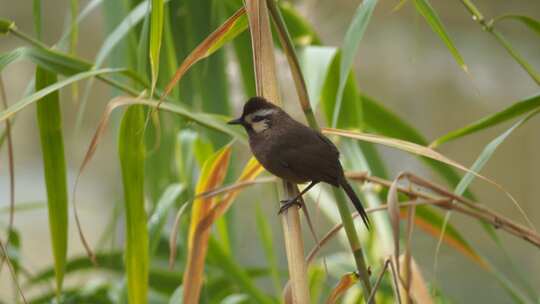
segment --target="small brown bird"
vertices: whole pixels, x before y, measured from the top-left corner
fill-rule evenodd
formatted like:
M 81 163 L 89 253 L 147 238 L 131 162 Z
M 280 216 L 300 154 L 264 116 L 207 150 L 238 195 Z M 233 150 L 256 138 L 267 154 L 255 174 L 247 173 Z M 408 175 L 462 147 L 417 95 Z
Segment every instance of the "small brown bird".
M 283 205 L 280 209 L 280 213 L 294 204 L 298 204 L 297 200 L 305 193 L 319 182 L 324 182 L 334 186 L 343 188 L 364 221 L 365 225 L 369 228 L 369 219 L 359 199 L 345 177 L 344 172 L 339 160 L 339 152 L 334 144 L 327 138 L 319 132 L 302 124 L 295 120 L 279 107 L 269 102 L 262 97 L 251 97 L 244 106 L 242 117 L 228 122 L 230 124 L 241 124 L 248 133 L 251 150 L 256 158 L 266 170 L 275 175 L 290 182 L 298 184 L 312 181 L 305 189 L 294 198 L 282 201 Z

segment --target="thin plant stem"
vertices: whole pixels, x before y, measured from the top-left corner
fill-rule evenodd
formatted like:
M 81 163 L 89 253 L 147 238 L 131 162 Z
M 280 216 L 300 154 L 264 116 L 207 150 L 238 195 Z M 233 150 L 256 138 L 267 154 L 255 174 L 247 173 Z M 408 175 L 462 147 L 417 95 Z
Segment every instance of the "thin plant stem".
M 276 73 L 274 50 L 267 6 L 264 0 L 245 0 L 244 3 L 248 17 L 252 45 L 256 82 L 256 90 L 257 94 L 279 104 L 281 104 Z M 281 214 L 289 272 L 291 280 L 293 303 L 306 304 L 310 303 L 307 273 L 307 268 L 304 256 L 304 245 L 302 235 L 298 208 L 290 208 Z M 295 196 L 298 191 L 297 187 L 289 182 L 283 181 L 283 187 L 287 197 L 291 198 Z
M 278 36 L 286 54 L 294 81 L 301 106 L 307 121 L 310 127 L 318 131 L 320 130 L 309 101 L 309 97 L 295 48 L 292 40 L 280 11 L 276 4 L 275 0 L 266 0 L 267 4 L 275 25 L 278 31 Z M 364 290 L 364 295 L 366 299 L 371 293 L 371 284 L 369 278 L 369 273 L 364 258 L 363 250 L 359 240 L 358 235 L 348 208 L 348 204 L 347 200 L 344 196 L 342 191 L 336 188 L 334 191 L 336 201 L 353 255 L 359 276 L 361 280 Z
M 483 15 L 473 2 L 469 0 L 461 0 L 461 2 L 470 13 L 474 21 L 481 25 L 483 30 L 493 35 L 497 42 L 503 46 L 511 56 L 515 59 L 537 84 L 540 85 L 540 76 L 528 62 L 524 59 L 502 35 L 502 34 L 495 29 L 494 24 L 495 19 L 491 19 L 490 21 L 486 21 Z
M 342 219 L 342 223 L 346 233 L 353 255 L 358 272 L 358 274 L 361 279 L 362 285 L 364 289 L 364 296 L 366 299 L 370 295 L 372 290 L 367 267 L 364 260 L 364 254 L 353 220 L 343 193 L 340 189 L 334 187 L 334 194 L 338 207 L 339 212 Z
M 383 265 L 383 267 L 377 279 L 371 292 L 371 293 L 367 299 L 367 303 L 370 304 L 372 304 L 375 297 L 376 292 L 379 287 L 379 286 L 382 281 L 382 279 L 388 268 L 389 264 L 391 261 L 391 259 L 389 258 L 387 259 L 386 259 Z

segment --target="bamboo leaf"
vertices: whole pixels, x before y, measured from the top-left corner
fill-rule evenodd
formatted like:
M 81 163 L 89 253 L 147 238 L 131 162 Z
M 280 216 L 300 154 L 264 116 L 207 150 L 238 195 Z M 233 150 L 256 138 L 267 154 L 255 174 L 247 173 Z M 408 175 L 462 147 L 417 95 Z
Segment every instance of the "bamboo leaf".
M 359 281 L 359 276 L 355 273 L 348 273 L 340 278 L 340 280 L 337 285 L 333 288 L 326 302 L 328 304 L 332 304 L 336 303 L 338 299 L 344 295 L 347 290 Z
M 315 31 L 313 26 L 298 12 L 290 2 L 283 2 L 281 1 L 277 3 L 282 14 L 283 14 L 283 18 L 289 31 L 293 41 L 295 45 L 299 46 L 318 45 L 322 43 L 318 35 Z
M 149 219 L 148 223 L 148 227 L 150 255 L 154 255 L 160 240 L 162 231 L 165 225 L 167 217 L 174 206 L 177 199 L 184 190 L 184 186 L 181 184 L 173 184 L 168 186 L 157 203 L 154 211 Z
M 241 266 L 229 256 L 214 237 L 209 237 L 209 254 L 220 266 L 227 274 L 227 275 L 232 277 L 242 290 L 244 292 L 249 295 L 254 301 L 256 303 L 269 304 L 273 302 L 254 285 L 253 281 Z M 188 303 L 184 297 L 184 303 Z
M 67 254 L 68 230 L 68 202 L 66 168 L 64 152 L 63 131 L 59 95 L 57 91 L 53 91 L 48 94 L 44 94 L 37 100 L 37 117 L 40 134 L 41 147 L 43 160 L 49 217 L 49 223 L 54 259 L 56 279 L 56 288 L 57 296 L 61 294 Z M 57 80 L 57 75 L 39 68 L 36 69 L 36 91 L 40 91 L 55 84 Z
M 148 291 L 149 249 L 148 239 L 147 220 L 144 205 L 144 150 L 145 152 L 143 131 L 144 127 L 144 114 L 142 105 L 135 105 L 129 107 L 126 111 L 122 120 L 119 133 L 119 145 L 118 149 L 122 172 L 126 220 L 125 262 L 127 275 L 128 297 L 130 304 L 147 303 Z
M 519 15 L 504 15 L 494 19 L 493 24 L 495 24 L 500 21 L 509 19 L 518 21 L 522 23 L 537 34 L 539 34 L 540 36 L 540 22 L 537 20 L 533 18 L 527 16 Z
M 240 188 L 236 189 L 228 192 L 228 193 L 222 200 L 215 204 L 204 220 L 200 221 L 205 224 L 201 228 L 209 226 L 218 218 L 224 214 L 230 207 L 240 192 Z M 245 182 L 253 181 L 264 169 L 256 159 L 253 156 L 247 163 L 237 181 L 238 184 Z
M 471 171 L 466 173 L 460 181 L 456 187 L 454 193 L 460 197 L 468 187 L 475 177 L 473 172 L 480 172 L 484 166 L 491 157 L 495 152 L 499 145 L 503 143 L 506 138 L 516 129 L 540 112 L 540 109 L 538 109 L 528 115 L 516 123 L 510 128 L 498 136 L 485 146 L 483 150 L 470 168 Z M 520 212 L 524 217 L 530 226 L 535 229 L 533 224 L 521 207 L 517 204 L 516 206 Z
M 415 6 L 417 10 L 424 18 L 428 24 L 444 43 L 460 67 L 466 72 L 469 70 L 463 59 L 461 55 L 450 38 L 444 26 L 437 13 L 431 5 L 428 0 L 414 0 Z
M 164 0 L 151 0 L 151 18 L 150 31 L 149 52 L 152 80 L 152 91 L 155 86 L 159 73 L 159 63 L 162 40 L 163 29 L 164 13 Z
M 522 67 L 536 83 L 536 84 L 540 85 L 540 75 L 532 66 L 529 62 L 525 60 L 519 52 L 513 47 L 511 43 L 506 40 L 506 39 L 501 33 L 494 29 L 493 28 L 490 32 L 516 61 L 516 62 L 522 66 Z
M 469 125 L 446 134 L 433 141 L 430 145 L 430 147 L 436 147 L 442 144 L 465 136 L 491 127 L 509 120 L 518 116 L 536 109 L 540 108 L 540 95 L 535 95 L 524 100 L 516 102 L 509 107 L 501 111 L 483 118 Z
M 337 50 L 333 47 L 321 46 L 307 46 L 302 49 L 300 53 L 300 63 L 305 80 L 312 109 L 316 110 L 321 99 L 321 93 L 324 87 L 325 77 L 328 73 L 328 70 Z M 334 102 L 335 98 L 333 98 Z
M 411 295 L 414 303 L 423 304 L 432 304 L 433 302 L 425 280 L 414 258 L 410 257 L 411 286 Z M 409 264 L 406 260 L 405 256 L 401 255 L 398 262 L 402 268 Z
M 386 136 L 405 140 L 422 145 L 428 145 L 427 140 L 412 126 L 378 102 L 371 98 L 365 95 L 361 95 L 363 105 L 365 114 L 364 117 L 367 127 L 374 130 L 378 133 Z M 459 182 L 460 176 L 450 168 L 436 161 L 422 157 L 421 160 L 423 161 L 444 179 L 453 187 Z M 473 195 L 468 190 L 464 195 L 474 200 Z
M 353 65 L 354 56 L 355 56 L 360 42 L 368 25 L 370 18 L 377 3 L 377 0 L 364 0 L 359 6 L 345 35 L 344 41 L 341 49 L 342 53 L 339 69 L 339 82 L 337 90 L 335 105 L 332 116 L 331 125 L 333 128 L 337 127 L 339 117 L 341 113 L 341 108 L 345 86 L 348 80 L 348 76 Z
M 76 82 L 87 78 L 106 74 L 115 73 L 123 71 L 123 69 L 116 69 L 104 68 L 106 69 L 93 70 L 76 74 L 61 81 L 53 83 L 45 87 L 41 88 L 34 93 L 18 101 L 5 110 L 0 112 L 0 122 L 12 116 L 18 112 L 25 108 L 31 104 L 36 102 L 47 95 L 57 91 L 62 88 Z
M 403 140 L 365 133 L 338 129 L 324 128 L 322 133 L 341 136 L 383 145 L 409 152 L 414 154 L 432 159 L 446 164 L 459 169 L 465 172 L 470 172 L 476 176 L 494 185 L 509 195 L 500 185 L 490 179 L 470 170 L 466 167 L 450 159 L 436 151 L 427 147 Z
M 488 270 L 489 268 L 484 259 L 476 252 L 459 232 L 456 228 L 449 224 L 447 226 L 443 241 L 448 245 L 470 259 L 484 269 Z M 435 238 L 438 238 L 442 230 L 443 224 L 443 218 L 438 214 L 424 206 L 417 206 L 416 210 L 415 225 L 428 234 Z M 404 211 L 399 214 L 405 218 L 408 214 Z
M 23 59 L 27 59 L 39 66 L 52 72 L 64 75 L 72 75 L 80 72 L 89 70 L 92 66 L 88 63 L 73 57 L 54 50 L 48 49 L 28 47 L 21 47 L 0 55 L 0 71 L 10 64 Z
M 197 198 L 193 203 L 189 228 L 188 239 L 188 254 L 186 263 L 186 267 L 183 278 L 183 302 L 187 304 L 199 302 L 200 292 L 202 285 L 202 277 L 204 270 L 204 263 L 208 248 L 208 240 L 210 236 L 210 230 L 206 227 L 200 228 L 201 221 L 205 218 L 213 204 L 214 198 L 207 199 L 201 198 Z M 205 162 L 200 174 L 198 183 L 196 187 L 196 193 L 203 193 L 218 186 L 222 183 L 228 168 L 231 151 L 231 146 L 227 146 L 217 152 Z M 174 262 L 174 256 L 172 253 L 170 262 Z
M 168 95 L 189 69 L 192 66 L 197 62 L 209 56 L 224 45 L 224 44 L 233 39 L 247 28 L 247 23 L 245 15 L 245 10 L 241 8 L 227 20 L 194 49 L 184 60 L 176 72 L 173 78 L 167 85 L 161 99 L 162 100 Z
M 267 215 L 263 213 L 260 204 L 256 204 L 256 220 L 261 242 L 263 246 L 264 251 L 270 271 L 272 281 L 275 290 L 278 295 L 280 293 L 281 285 L 279 273 L 278 261 L 275 252 L 272 237 L 272 231 L 267 219 Z
M 341 85 L 340 70 L 340 62 L 342 62 L 342 52 L 337 51 L 329 65 L 323 87 L 321 93 L 321 106 L 326 118 L 327 123 L 331 123 L 337 107 L 336 103 L 338 99 L 339 86 L 343 85 L 342 94 L 340 98 L 342 102 L 341 108 L 346 109 L 339 114 L 339 119 L 336 123 L 336 128 L 361 129 L 363 124 L 363 102 L 359 97 L 360 93 L 355 81 L 355 74 L 352 70 L 346 78 L 345 83 Z

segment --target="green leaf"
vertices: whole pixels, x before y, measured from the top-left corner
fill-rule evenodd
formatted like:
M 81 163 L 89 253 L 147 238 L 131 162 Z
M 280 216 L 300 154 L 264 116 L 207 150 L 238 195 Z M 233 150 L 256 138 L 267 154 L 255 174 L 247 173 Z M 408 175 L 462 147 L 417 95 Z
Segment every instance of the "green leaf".
M 186 188 L 181 184 L 173 184 L 168 186 L 162 195 L 157 204 L 154 211 L 151 216 L 148 222 L 149 245 L 150 255 L 154 255 L 160 240 L 162 231 L 165 225 L 167 218 L 174 207 L 177 199 L 180 195 Z
M 428 0 L 414 0 L 415 6 L 418 12 L 424 17 L 426 21 L 432 29 L 439 37 L 444 43 L 458 64 L 463 70 L 467 72 L 468 70 L 467 66 L 464 61 L 461 55 L 450 38 L 440 19 L 438 15 L 431 5 Z
M 248 26 L 247 16 L 244 14 L 238 18 L 230 28 L 225 35 L 222 36 L 215 42 L 212 45 L 206 52 L 205 57 L 206 57 L 212 54 L 223 47 L 227 43 L 235 38 L 240 34 L 246 30 Z
M 364 0 L 359 6 L 347 31 L 344 40 L 342 48 L 342 55 L 339 68 L 339 82 L 336 97 L 336 99 L 331 122 L 332 127 L 336 128 L 338 123 L 338 119 L 341 114 L 341 107 L 344 90 L 349 78 L 347 77 L 349 74 L 353 65 L 354 56 L 355 56 L 362 38 L 366 29 L 375 6 L 377 4 L 377 0 Z
M 294 43 L 298 46 L 317 45 L 321 44 L 320 38 L 315 31 L 313 26 L 298 12 L 290 2 L 280 1 L 279 0 L 278 4 L 284 20 L 287 27 Z
M 88 63 L 68 55 L 66 55 L 57 51 L 49 49 L 25 47 L 21 47 L 4 54 L 0 55 L 0 72 L 8 65 L 22 59 L 27 59 L 47 70 L 56 73 L 64 75 L 72 75 L 80 72 L 89 70 L 92 66 Z
M 306 84 L 312 109 L 317 109 L 319 102 L 321 99 L 321 93 L 329 66 L 337 51 L 335 47 L 319 46 L 308 46 L 301 49 L 299 59 Z
M 536 83 L 536 84 L 540 85 L 540 75 L 522 56 L 502 34 L 494 29 L 490 31 L 499 42 L 516 61 L 516 62 L 522 66 L 522 67 Z
M 281 293 L 281 286 L 282 286 L 280 281 L 278 261 L 275 252 L 272 237 L 272 231 L 267 219 L 267 215 L 265 215 L 261 209 L 260 202 L 256 206 L 256 220 L 261 242 L 263 246 L 264 251 L 270 271 L 272 282 L 274 286 L 276 294 L 279 296 Z
M 467 257 L 469 258 L 480 266 L 485 269 L 489 269 L 489 266 L 483 258 L 471 246 L 459 232 L 456 228 L 449 224 L 446 229 L 446 233 L 443 241 Z M 438 214 L 425 206 L 417 206 L 416 211 L 415 224 L 420 228 L 433 237 L 438 239 L 443 226 L 443 218 Z
M 540 108 L 540 95 L 535 95 L 524 100 L 516 102 L 509 107 L 501 111 L 483 118 L 474 123 L 454 131 L 450 132 L 445 135 L 440 137 L 431 143 L 430 147 L 436 147 L 442 144 L 465 136 L 488 128 L 507 121 L 523 114 L 534 110 Z
M 219 264 L 223 271 L 233 278 L 237 284 L 238 284 L 242 291 L 249 295 L 257 303 L 264 303 L 269 304 L 273 302 L 254 285 L 254 282 L 239 264 L 231 257 L 227 255 L 219 243 L 214 237 L 209 237 L 209 248 L 208 252 L 209 258 L 215 259 Z
M 61 37 L 55 45 L 60 49 L 64 49 L 64 46 L 68 38 L 70 38 L 71 34 L 79 25 L 83 21 L 93 12 L 93 10 L 100 6 L 103 0 L 93 0 L 88 3 L 74 21 L 74 22 L 69 24 L 65 29 Z
M 56 290 L 58 295 L 60 295 L 62 288 L 67 253 L 68 231 L 68 202 L 66 169 L 62 128 L 62 122 L 59 95 L 57 91 L 53 91 L 48 94 L 43 94 L 40 98 L 36 99 L 37 103 L 37 118 L 40 137 L 46 187 L 49 218 L 49 223 L 54 259 L 56 278 Z M 57 80 L 57 75 L 38 67 L 36 70 L 36 82 L 35 86 L 36 92 L 55 84 Z
M 159 72 L 159 63 L 161 47 L 163 30 L 164 12 L 164 0 L 152 0 L 151 11 L 150 35 L 149 50 L 149 54 L 151 70 L 152 80 L 152 89 L 156 85 Z
M 504 15 L 494 19 L 493 24 L 495 24 L 500 21 L 508 19 L 518 21 L 522 23 L 528 27 L 537 34 L 540 35 L 540 22 L 537 20 L 533 18 L 527 16 L 517 15 Z
M 528 120 L 534 116 L 539 113 L 540 109 L 538 109 L 528 115 L 516 123 L 510 128 L 498 136 L 489 143 L 485 147 L 473 164 L 470 168 L 471 172 L 467 172 L 460 181 L 455 190 L 454 193 L 459 196 L 466 190 L 475 177 L 474 172 L 479 172 L 484 166 L 494 153 L 500 144 L 516 129 L 523 124 Z
M 147 303 L 148 291 L 149 247 L 146 213 L 144 207 L 144 153 L 145 149 L 143 132 L 144 128 L 144 113 L 142 105 L 134 105 L 127 108 L 120 126 L 118 147 L 123 181 L 126 222 L 125 255 L 125 262 L 127 275 L 129 304 Z
M 48 86 L 41 88 L 34 93 L 18 101 L 5 110 L 0 112 L 0 122 L 12 116 L 29 105 L 52 93 L 57 91 L 62 88 L 73 83 L 87 78 L 105 74 L 115 73 L 123 71 L 123 69 L 116 69 L 104 68 L 106 69 L 93 70 L 76 74 L 59 82 L 55 82 Z
M 358 129 L 363 123 L 363 118 L 361 113 L 363 113 L 363 105 L 360 101 L 358 88 L 357 87 L 355 81 L 354 71 L 351 71 L 347 77 L 343 87 L 341 99 L 343 103 L 343 107 L 347 111 L 342 111 L 336 124 L 337 128 L 350 129 L 348 128 Z M 321 107 L 328 123 L 332 122 L 336 107 L 337 97 L 341 80 L 338 76 L 340 73 L 341 52 L 337 52 L 331 62 L 327 72 L 321 95 Z

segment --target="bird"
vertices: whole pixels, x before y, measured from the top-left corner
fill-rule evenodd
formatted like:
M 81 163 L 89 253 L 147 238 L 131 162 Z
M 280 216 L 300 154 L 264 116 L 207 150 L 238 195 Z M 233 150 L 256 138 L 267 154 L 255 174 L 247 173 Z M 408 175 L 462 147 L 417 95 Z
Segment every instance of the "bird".
M 339 158 L 340 154 L 336 146 L 326 137 L 321 133 L 297 121 L 281 108 L 262 97 L 256 96 L 250 98 L 244 105 L 242 114 L 239 118 L 231 120 L 227 124 L 236 125 L 241 125 L 246 131 L 248 135 L 250 148 L 254 156 L 265 169 L 274 175 L 289 182 L 296 184 L 311 183 L 293 198 L 281 201 L 282 205 L 279 211 L 280 214 L 293 205 L 300 205 L 299 198 L 317 184 L 323 182 L 343 189 L 362 218 L 365 225 L 369 230 L 370 222 L 360 200 L 347 180 Z

